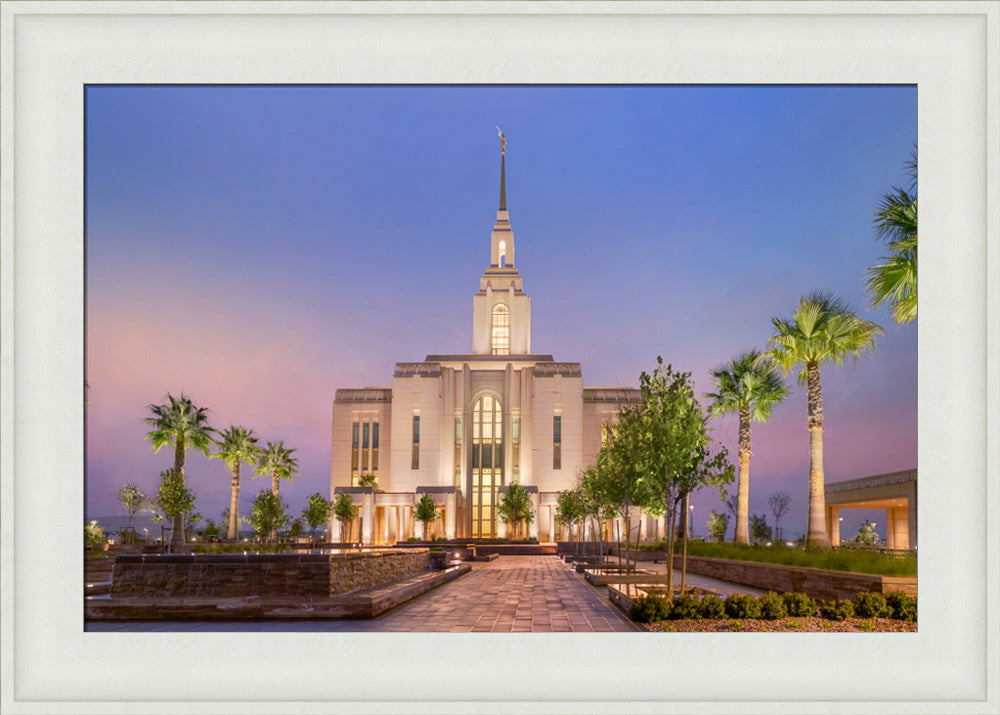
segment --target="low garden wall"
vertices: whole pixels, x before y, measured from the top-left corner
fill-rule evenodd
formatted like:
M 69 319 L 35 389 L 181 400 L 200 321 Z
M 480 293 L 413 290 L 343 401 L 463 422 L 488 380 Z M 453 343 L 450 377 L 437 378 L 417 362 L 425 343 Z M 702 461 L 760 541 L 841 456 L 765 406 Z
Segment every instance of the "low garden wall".
M 328 554 L 253 554 L 119 555 L 115 562 L 111 592 L 112 598 L 182 596 L 227 597 L 266 596 L 326 597 L 374 586 L 431 570 L 430 553 L 424 550 Z
M 852 599 L 860 592 L 871 592 L 886 593 L 892 591 L 900 591 L 913 597 L 917 597 L 917 577 L 886 576 L 757 562 L 703 557 L 687 556 L 688 572 L 777 592 L 799 592 L 821 600 L 842 599 Z M 674 555 L 674 567 L 679 570 L 682 566 L 682 556 Z

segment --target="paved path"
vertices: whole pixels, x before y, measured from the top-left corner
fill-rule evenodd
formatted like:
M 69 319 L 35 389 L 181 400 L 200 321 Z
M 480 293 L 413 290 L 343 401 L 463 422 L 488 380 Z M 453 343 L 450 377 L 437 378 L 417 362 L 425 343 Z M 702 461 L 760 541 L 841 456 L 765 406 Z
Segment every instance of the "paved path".
M 379 617 L 371 620 L 313 621 L 236 621 L 88 622 L 87 631 L 280 631 L 345 632 L 593 632 L 632 631 L 637 629 L 607 600 L 607 588 L 593 588 L 555 556 L 502 556 L 493 561 L 476 565 L 473 571 Z

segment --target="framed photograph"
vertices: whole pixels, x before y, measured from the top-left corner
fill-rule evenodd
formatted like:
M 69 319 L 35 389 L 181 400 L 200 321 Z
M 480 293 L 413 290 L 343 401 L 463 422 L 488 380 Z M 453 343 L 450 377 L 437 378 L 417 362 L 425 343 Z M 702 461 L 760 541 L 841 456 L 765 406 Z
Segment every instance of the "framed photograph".
M 730 4 L 457 2 L 453 3 L 86 3 L 4 2 L 2 9 L 2 208 L 0 384 L 3 568 L 0 596 L 3 711 L 15 713 L 450 712 L 1000 712 L 996 564 L 998 556 L 998 416 L 1000 336 L 1000 172 L 1000 3 L 734 3 Z M 93 633 L 83 629 L 80 523 L 84 510 L 84 339 L 87 310 L 85 225 L 103 218 L 87 212 L 86 141 L 130 141 L 128 123 L 115 124 L 115 102 L 102 103 L 101 138 L 84 130 L 99 88 L 203 88 L 212 102 L 229 102 L 216 88 L 238 85 L 243 98 L 255 87 L 429 88 L 493 88 L 493 106 L 520 101 L 536 87 L 619 90 L 683 86 L 696 93 L 727 86 L 731 91 L 908 87 L 915 95 L 922 223 L 916 414 L 920 479 L 920 625 L 917 633 L 592 633 Z M 164 329 L 143 322 L 139 297 L 158 280 L 125 260 L 101 264 L 122 279 L 120 300 L 135 307 L 129 331 Z M 411 251 L 399 235 L 378 244 L 375 228 L 361 252 L 339 247 L 328 256 L 374 272 L 389 250 Z M 232 161 L 245 166 L 293 140 L 294 127 L 277 120 L 259 132 L 268 144 Z M 817 113 L 803 119 L 834 138 L 851 118 Z M 441 137 L 418 132 L 382 137 L 387 149 Z M 493 217 L 487 214 L 471 263 L 482 266 Z M 469 323 L 462 290 L 476 275 L 454 288 L 457 320 Z M 164 237 L 143 236 L 131 244 L 122 226 L 118 254 Z M 111 169 L 108 184 L 128 207 L 127 183 Z M 517 151 L 517 135 L 496 138 L 486 125 L 494 162 L 502 141 Z M 393 180 L 391 193 L 428 191 L 418 182 Z M 388 311 L 391 288 L 377 284 L 369 294 Z M 143 366 L 132 356 L 115 369 L 141 377 Z M 594 151 L 602 136 L 581 134 L 580 152 Z M 177 259 L 192 264 L 223 260 L 208 252 Z M 217 218 L 174 214 L 174 227 Z M 513 246 L 502 245 L 495 262 L 514 264 Z M 144 122 L 171 122 L 170 112 L 147 112 Z M 143 363 L 155 371 L 169 358 L 150 354 Z M 748 130 L 732 138 L 733 147 L 760 135 Z M 317 397 L 327 419 L 333 394 Z M 301 228 L 275 219 L 274 233 Z M 494 193 L 497 166 L 483 170 Z M 413 111 L 404 101 L 384 111 Z M 791 250 L 811 250 L 807 236 Z M 507 340 L 521 340 L 513 320 Z

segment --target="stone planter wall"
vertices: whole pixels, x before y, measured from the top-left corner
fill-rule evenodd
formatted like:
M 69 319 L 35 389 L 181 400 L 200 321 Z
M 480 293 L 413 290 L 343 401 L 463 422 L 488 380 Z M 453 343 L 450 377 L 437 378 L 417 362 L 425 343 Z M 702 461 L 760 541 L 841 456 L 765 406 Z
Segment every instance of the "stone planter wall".
M 688 572 L 712 577 L 776 592 L 800 592 L 821 600 L 852 599 L 860 592 L 880 592 L 900 591 L 912 596 L 917 597 L 917 577 L 895 577 L 746 561 L 688 556 L 687 561 Z M 680 555 L 674 555 L 674 567 L 680 570 L 682 563 Z
M 327 555 L 315 554 L 247 554 L 137 555 L 120 555 L 115 563 L 111 593 L 113 598 L 181 596 L 225 597 L 270 596 L 326 597 L 399 579 L 430 570 L 429 556 L 426 551 L 406 552 L 365 552 Z

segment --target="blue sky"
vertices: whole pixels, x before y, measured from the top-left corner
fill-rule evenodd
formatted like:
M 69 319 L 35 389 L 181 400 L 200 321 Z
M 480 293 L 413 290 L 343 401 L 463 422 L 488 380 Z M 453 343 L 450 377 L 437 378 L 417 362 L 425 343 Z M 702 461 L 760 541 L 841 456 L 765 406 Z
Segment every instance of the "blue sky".
M 700 393 L 711 389 L 707 371 L 746 349 L 767 343 L 771 316 L 790 314 L 800 296 L 817 289 L 832 291 L 887 328 L 873 358 L 823 372 L 828 482 L 916 466 L 916 325 L 898 328 L 884 309 L 868 310 L 862 275 L 882 254 L 870 221 L 881 193 L 906 181 L 904 165 L 916 143 L 916 87 L 673 87 L 460 87 L 166 87 L 94 86 L 86 94 L 88 444 L 86 510 L 92 516 L 119 513 L 112 491 L 126 480 L 154 489 L 157 474 L 172 463 L 167 449 L 155 456 L 143 440 L 146 405 L 182 391 L 207 408 L 214 425 L 243 424 L 297 449 L 302 475 L 282 491 L 297 514 L 309 493 L 329 490 L 330 414 L 335 388 L 389 384 L 394 362 L 471 349 L 471 298 L 486 263 L 498 192 L 498 123 L 508 136 L 507 189 L 519 269 L 532 302 L 532 348 L 581 364 L 587 386 L 636 386 L 640 370 L 652 370 L 657 355 L 693 375 Z M 793 494 L 785 533 L 804 530 L 808 457 L 804 394 L 789 377 L 794 392 L 767 424 L 754 426 L 750 511 L 769 514 L 766 497 L 781 489 Z M 203 514 L 216 517 L 228 505 L 228 476 L 223 463 L 190 453 L 187 471 Z M 736 418 L 721 418 L 714 431 L 735 458 Z M 716 495 L 696 496 L 695 529 L 703 533 L 707 509 L 720 507 Z M 852 532 L 864 514 L 849 512 L 844 527 Z M 244 485 L 244 505 L 265 482 Z

